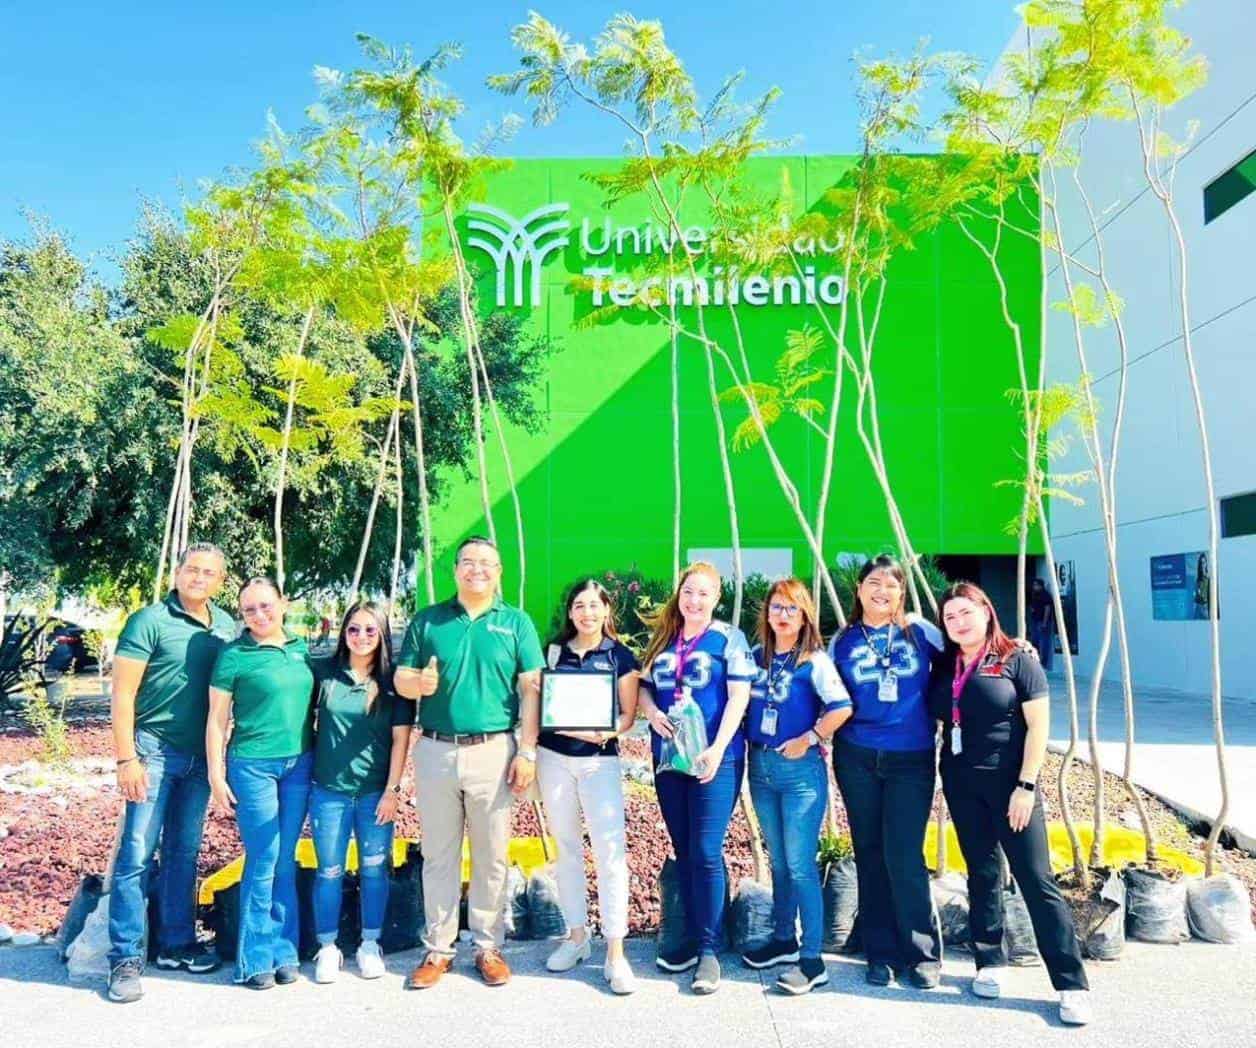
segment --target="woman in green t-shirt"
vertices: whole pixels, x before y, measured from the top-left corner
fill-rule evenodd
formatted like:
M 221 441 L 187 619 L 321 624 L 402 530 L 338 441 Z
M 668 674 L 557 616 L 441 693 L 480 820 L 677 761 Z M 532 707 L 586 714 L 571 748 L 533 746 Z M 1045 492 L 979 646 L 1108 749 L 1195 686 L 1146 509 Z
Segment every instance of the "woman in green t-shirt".
M 316 959 L 315 982 L 334 982 L 343 961 L 336 942 L 340 919 L 343 873 L 350 833 L 356 838 L 359 868 L 362 941 L 355 958 L 362 977 L 375 979 L 386 973 L 379 941 L 388 901 L 394 818 L 399 799 L 415 705 L 397 696 L 392 685 L 393 660 L 389 622 L 384 609 L 372 602 L 354 603 L 344 616 L 335 655 L 315 664 L 318 679 L 316 748 L 309 811 L 317 859 L 314 901 L 315 928 L 320 947 Z
M 268 578 L 252 578 L 240 589 L 239 608 L 247 630 L 219 652 L 210 683 L 210 712 L 205 739 L 213 802 L 222 809 L 235 811 L 246 857 L 240 888 L 240 917 L 235 980 L 258 990 L 294 982 L 298 974 L 299 913 L 297 900 L 295 847 L 305 820 L 313 765 L 313 710 L 314 678 L 305 641 L 284 630 L 285 601 L 276 584 Z M 233 722 L 224 762 L 224 750 L 229 718 Z

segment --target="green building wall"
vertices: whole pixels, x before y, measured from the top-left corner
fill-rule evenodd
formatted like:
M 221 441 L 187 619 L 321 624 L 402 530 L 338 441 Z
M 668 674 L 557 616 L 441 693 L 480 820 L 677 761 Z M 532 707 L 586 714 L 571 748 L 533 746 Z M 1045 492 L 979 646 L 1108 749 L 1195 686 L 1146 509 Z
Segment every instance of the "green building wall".
M 665 320 L 638 309 L 591 322 L 591 292 L 572 283 L 587 265 L 601 263 L 580 252 L 579 225 L 586 215 L 596 224 L 609 214 L 615 227 L 654 221 L 643 198 L 632 198 L 606 210 L 603 191 L 587 176 L 616 169 L 616 159 L 518 160 L 491 178 L 480 201 L 519 217 L 546 203 L 570 203 L 570 243 L 545 261 L 540 307 L 524 307 L 526 323 L 553 343 L 540 397 L 549 422 L 541 434 L 507 431 L 527 536 L 525 606 L 539 624 L 546 624 L 566 584 L 582 574 L 636 567 L 663 580 L 671 576 L 673 511 L 671 343 Z M 1019 509 L 1018 489 L 996 484 L 1023 471 L 1019 409 L 1006 393 L 1019 386 L 1014 349 L 988 262 L 955 225 L 943 225 L 891 263 L 874 359 L 877 404 L 890 479 L 916 549 L 940 555 L 1014 555 L 1017 540 L 1004 529 Z M 682 561 L 688 550 L 732 545 L 703 348 L 683 336 L 679 345 Z M 825 552 L 874 552 L 894 546 L 888 515 L 855 426 L 856 389 L 849 372 L 843 385 L 836 463 L 824 534 Z M 760 445 L 731 455 L 742 549 L 789 548 L 796 572 L 810 576 L 810 554 Z M 813 208 L 854 164 L 850 156 L 760 158 L 750 164 L 748 182 L 769 191 L 787 183 L 800 208 Z M 813 305 L 766 305 L 737 311 L 755 379 L 770 381 L 789 330 L 821 325 Z M 477 483 L 457 480 L 433 513 L 438 595 L 452 588 L 452 550 L 461 537 L 486 531 Z M 1013 311 L 1032 351 L 1038 344 L 1041 271 L 1033 240 L 1005 235 L 1000 255 Z M 799 418 L 787 415 L 771 429 L 774 443 L 812 517 L 819 492 L 824 438 Z M 495 435 L 487 439 L 494 522 L 504 561 L 503 591 L 511 603 L 520 596 L 514 514 Z M 485 252 L 468 246 L 468 262 L 481 269 L 477 285 L 481 311 L 495 309 L 496 271 Z M 705 314 L 715 337 L 732 349 L 727 309 L 710 305 Z M 720 405 L 729 434 L 747 415 L 741 402 Z M 717 387 L 733 386 L 733 376 L 717 361 Z M 832 375 L 815 387 L 819 400 L 830 402 Z M 703 224 L 700 210 L 685 205 L 686 223 Z M 464 247 L 473 235 L 464 214 L 459 223 Z M 692 309 L 680 308 L 681 324 L 693 326 Z M 815 357 L 831 370 L 831 348 Z M 840 270 L 834 257 L 821 272 Z

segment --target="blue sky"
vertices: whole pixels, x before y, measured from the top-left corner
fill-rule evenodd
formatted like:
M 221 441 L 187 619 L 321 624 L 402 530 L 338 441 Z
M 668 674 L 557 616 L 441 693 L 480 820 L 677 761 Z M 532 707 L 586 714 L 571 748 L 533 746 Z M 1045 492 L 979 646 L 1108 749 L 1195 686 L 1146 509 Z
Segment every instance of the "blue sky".
M 525 18 L 530 5 L 491 0 L 405 3 L 260 0 L 200 4 L 0 2 L 0 238 L 25 235 L 24 208 L 49 218 L 107 278 L 117 271 L 111 259 L 132 233 L 144 197 L 175 204 L 201 180 L 250 161 L 250 143 L 262 135 L 269 108 L 285 127 L 296 128 L 315 93 L 311 71 L 316 64 L 350 69 L 360 58 L 353 34 L 362 30 L 392 43 L 410 42 L 419 54 L 444 41 L 459 41 L 467 53 L 445 79 L 468 101 L 465 136 L 521 105 L 485 89 L 484 76 L 515 67 L 507 31 Z M 774 84 L 784 92 L 768 132 L 778 137 L 797 136 L 797 152 L 849 152 L 857 136 L 849 57 L 858 48 L 905 53 L 923 36 L 937 49 L 964 51 L 991 62 L 1018 25 L 1011 0 L 830 0 L 826 3 L 729 0 L 668 5 L 534 0 L 535 7 L 578 39 L 587 39 L 617 10 L 662 20 L 672 45 L 706 94 L 730 72 L 746 70 L 745 98 Z M 551 128 L 524 127 L 508 151 L 519 156 L 617 155 L 623 137 L 595 114 L 574 109 Z

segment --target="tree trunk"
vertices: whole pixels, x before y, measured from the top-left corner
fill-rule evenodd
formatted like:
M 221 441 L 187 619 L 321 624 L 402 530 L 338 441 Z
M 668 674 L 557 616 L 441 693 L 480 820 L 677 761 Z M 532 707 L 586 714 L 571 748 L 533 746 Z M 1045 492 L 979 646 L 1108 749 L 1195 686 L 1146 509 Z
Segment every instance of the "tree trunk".
M 394 443 L 394 468 L 397 491 L 394 551 L 389 593 L 389 611 L 390 619 L 396 607 L 402 552 L 404 488 L 403 478 L 400 421 L 399 419 L 397 433 Z
M 681 472 L 680 389 L 679 362 L 679 340 L 675 300 L 669 302 L 670 320 L 670 367 L 671 389 L 673 498 L 672 573 L 672 586 L 679 581 L 682 567 L 681 558 L 682 483 Z
M 365 525 L 350 592 L 354 600 L 358 599 L 376 515 L 391 455 L 394 440 L 400 441 L 400 408 L 394 406 L 386 433 L 386 438 L 381 448 L 378 470 Z M 400 394 L 403 387 L 408 369 L 404 356 L 394 391 L 394 399 L 399 402 Z
M 1098 725 L 1098 709 L 1103 673 L 1109 656 L 1113 627 L 1113 598 L 1110 590 L 1105 607 L 1104 623 L 1089 696 L 1088 723 L 1088 743 L 1091 759 L 1094 795 L 1092 844 L 1089 862 L 1092 867 L 1103 865 L 1106 830 L 1106 815 L 1105 782 L 1099 750 Z
M 288 389 L 285 418 L 283 426 L 274 511 L 275 553 L 276 581 L 281 593 L 285 591 L 285 578 L 282 521 L 283 500 L 285 492 L 287 467 L 295 407 L 297 383 L 295 370 Z M 307 309 L 302 326 L 295 355 L 298 362 L 302 359 L 316 308 L 312 306 Z
M 747 777 L 743 776 L 739 795 L 740 803 L 748 824 L 753 863 L 754 879 L 762 885 L 772 885 L 771 867 L 767 857 L 760 825 L 752 801 Z

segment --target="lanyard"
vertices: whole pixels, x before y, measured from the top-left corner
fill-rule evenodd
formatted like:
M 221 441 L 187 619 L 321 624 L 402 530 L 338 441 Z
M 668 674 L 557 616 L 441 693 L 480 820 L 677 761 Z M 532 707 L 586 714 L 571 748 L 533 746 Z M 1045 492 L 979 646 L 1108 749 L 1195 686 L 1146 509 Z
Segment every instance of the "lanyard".
M 955 673 L 951 685 L 952 695 L 951 719 L 953 727 L 961 724 L 961 716 L 959 702 L 964 688 L 975 671 L 984 660 L 988 649 L 988 645 L 983 647 L 966 669 L 963 665 L 962 653 L 957 652 L 956 656 Z
M 782 657 L 779 655 L 774 655 L 768 668 L 768 678 L 767 699 L 769 703 L 775 703 L 775 684 L 787 670 L 791 670 L 796 665 L 797 651 L 797 645 Z M 773 673 L 773 668 L 778 659 L 782 659 L 780 667 Z
M 880 666 L 884 669 L 890 669 L 894 625 L 892 620 L 888 625 L 885 651 L 878 652 L 872 638 L 861 620 L 860 627 L 869 648 L 878 659 Z
M 683 686 L 683 676 L 685 663 L 687 659 L 703 638 L 709 628 L 709 624 L 704 630 L 686 644 L 683 638 L 683 630 L 677 634 L 676 652 L 675 687 L 678 692 Z

